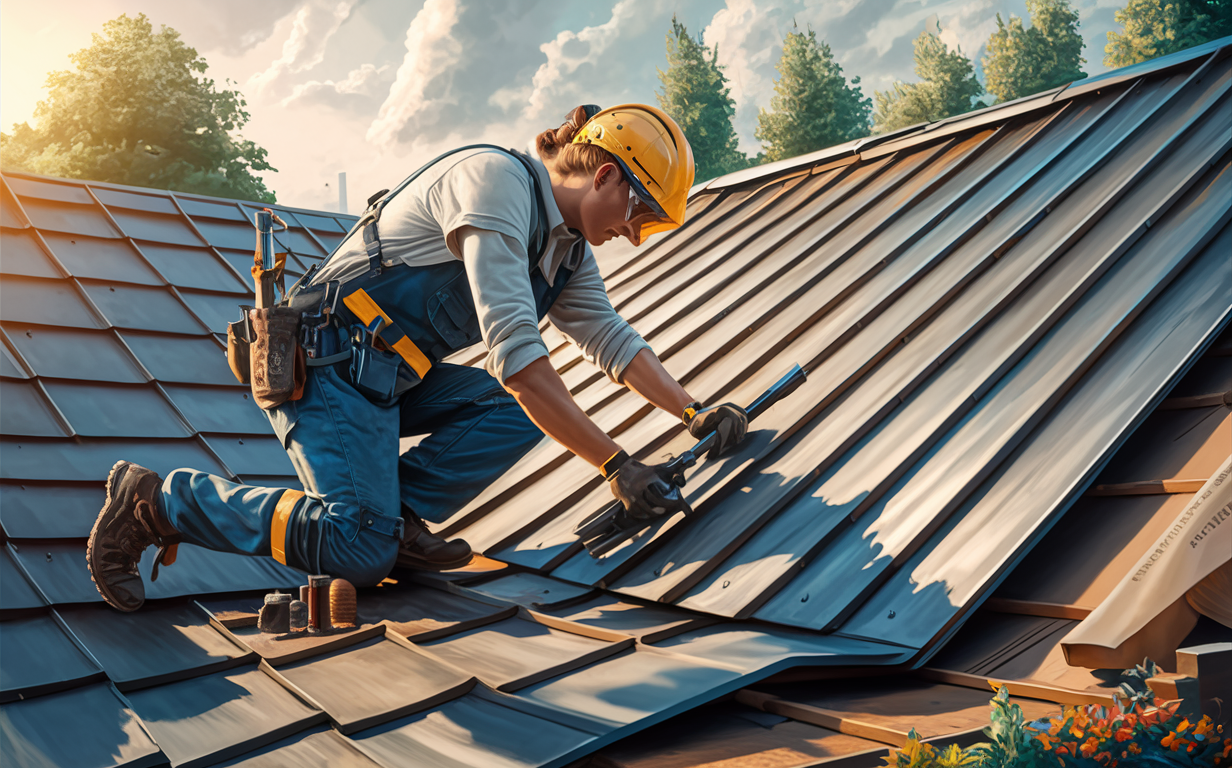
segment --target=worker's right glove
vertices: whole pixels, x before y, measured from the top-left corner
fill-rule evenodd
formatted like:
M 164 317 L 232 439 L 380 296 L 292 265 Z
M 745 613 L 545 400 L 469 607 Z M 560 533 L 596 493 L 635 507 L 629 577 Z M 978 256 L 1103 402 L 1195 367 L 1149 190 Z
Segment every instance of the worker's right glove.
M 683 419 L 691 435 L 700 441 L 713 431 L 716 439 L 706 458 L 714 458 L 727 452 L 742 440 L 746 435 L 749 421 L 746 411 L 739 406 L 729 403 L 703 408 L 696 402 L 685 408 Z
M 646 465 L 630 458 L 622 451 L 606 463 L 603 468 L 604 477 L 608 480 L 612 493 L 624 506 L 627 514 L 634 519 L 645 520 L 681 512 L 691 513 L 691 508 L 677 489 L 685 483 L 682 475 L 666 469 L 665 465 Z

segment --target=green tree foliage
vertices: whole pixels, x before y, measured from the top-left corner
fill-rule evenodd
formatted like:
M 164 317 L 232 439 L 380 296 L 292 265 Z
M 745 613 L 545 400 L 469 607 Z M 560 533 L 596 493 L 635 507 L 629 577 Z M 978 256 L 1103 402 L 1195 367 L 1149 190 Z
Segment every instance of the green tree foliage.
M 935 121 L 970 111 L 974 99 L 982 94 L 983 90 L 975 76 L 972 62 L 958 50 L 950 51 L 938 35 L 926 30 L 914 41 L 915 72 L 922 82 L 907 84 L 896 82 L 889 91 L 874 93 L 875 108 L 873 118 L 875 132 L 882 133 L 925 122 Z
M 1127 66 L 1199 45 L 1232 34 L 1232 3 L 1227 0 L 1128 0 L 1126 7 L 1116 12 L 1115 21 L 1123 27 L 1123 32 L 1109 31 L 1104 60 L 1105 67 L 1116 68 Z
M 1080 67 L 1086 60 L 1080 56 L 1084 43 L 1078 32 L 1078 14 L 1067 0 L 1026 0 L 1032 26 L 1026 29 L 1021 18 L 1012 16 L 1007 24 L 997 15 L 997 29 L 988 41 L 983 62 L 987 89 L 1001 101 L 1010 101 L 1085 78 L 1086 74 Z
M 735 107 L 721 66 L 717 64 L 717 46 L 713 49 L 707 48 L 699 35 L 696 40 L 689 35 L 685 27 L 673 15 L 671 32 L 666 38 L 668 71 L 657 70 L 664 89 L 656 93 L 660 106 L 681 126 L 693 150 L 696 167 L 696 177 L 699 181 L 723 175 L 747 167 L 751 161 L 737 148 L 738 140 L 732 123 Z
M 143 13 L 132 19 L 125 15 L 104 24 L 103 35 L 94 34 L 92 45 L 70 56 L 77 70 L 52 72 L 47 80 L 48 97 L 36 107 L 37 127 L 15 125 L 12 135 L 2 135 L 4 165 L 13 170 L 273 203 L 275 195 L 254 172 L 275 170 L 266 161 L 266 151 L 254 143 L 231 135 L 249 120 L 244 99 L 237 90 L 216 90 L 214 81 L 205 77 L 207 62 L 179 39 L 179 33 L 164 26 L 156 33 Z
M 811 28 L 802 34 L 797 28 L 785 36 L 770 112 L 760 109 L 755 137 L 763 143 L 767 160 L 778 160 L 797 156 L 868 135 L 871 101 L 863 96 L 857 76 L 848 84 L 828 45 L 818 40 Z

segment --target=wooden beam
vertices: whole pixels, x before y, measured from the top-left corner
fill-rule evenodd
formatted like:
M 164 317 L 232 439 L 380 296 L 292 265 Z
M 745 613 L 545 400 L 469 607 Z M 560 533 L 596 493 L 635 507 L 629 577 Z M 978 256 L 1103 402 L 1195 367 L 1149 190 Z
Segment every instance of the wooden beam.
M 1060 704 L 1095 704 L 1111 708 L 1115 706 L 1112 692 L 1106 693 L 1072 689 L 1035 681 L 1010 680 L 994 678 L 949 670 L 925 667 L 915 671 L 916 676 L 926 680 L 946 683 L 992 692 L 995 686 L 1008 686 L 1010 695 L 1054 702 Z
M 879 725 L 846 717 L 843 713 L 814 706 L 780 699 L 771 695 L 742 688 L 735 697 L 739 703 L 798 721 L 901 748 L 906 745 L 908 736 L 905 732 Z
M 1099 497 L 1153 495 L 1192 493 L 1197 492 L 1208 481 L 1205 479 L 1170 479 L 1166 480 L 1151 480 L 1112 484 L 1098 485 L 1088 491 L 1086 495 Z
M 1202 408 L 1217 406 L 1232 406 L 1232 389 L 1227 392 L 1165 399 L 1156 410 L 1162 411 Z
M 1083 620 L 1092 612 L 1093 608 L 1075 605 L 992 597 L 985 601 L 982 607 L 994 612 L 1072 620 Z

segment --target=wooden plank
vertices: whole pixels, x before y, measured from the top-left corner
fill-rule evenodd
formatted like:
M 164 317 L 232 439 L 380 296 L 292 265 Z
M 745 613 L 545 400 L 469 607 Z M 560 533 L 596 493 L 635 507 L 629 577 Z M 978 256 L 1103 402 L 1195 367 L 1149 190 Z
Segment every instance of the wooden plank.
M 1088 496 L 1101 497 L 1195 493 L 1205 484 L 1206 479 L 1171 479 L 1169 480 L 1150 480 L 1122 483 L 1097 485 L 1087 492 Z
M 1220 406 L 1232 406 L 1232 389 L 1225 392 L 1183 397 L 1169 398 L 1163 401 L 1157 410 L 1179 410 Z
M 747 689 L 737 691 L 735 698 L 738 702 L 761 710 L 832 730 L 898 747 L 906 746 L 908 733 L 846 717 L 843 713 L 809 705 L 783 700 L 771 695 Z
M 983 605 L 985 609 L 998 612 L 1060 619 L 1083 620 L 1090 614 L 1093 608 L 1084 606 L 992 597 L 985 601 Z
M 1008 687 L 1010 695 L 1043 700 L 1061 704 L 1093 704 L 1114 709 L 1115 705 L 1112 693 L 1103 693 L 1076 690 L 1032 681 L 1010 680 L 991 678 L 959 672 L 928 667 L 917 670 L 914 674 L 921 679 L 984 690 L 995 691 L 997 687 L 1004 686 Z

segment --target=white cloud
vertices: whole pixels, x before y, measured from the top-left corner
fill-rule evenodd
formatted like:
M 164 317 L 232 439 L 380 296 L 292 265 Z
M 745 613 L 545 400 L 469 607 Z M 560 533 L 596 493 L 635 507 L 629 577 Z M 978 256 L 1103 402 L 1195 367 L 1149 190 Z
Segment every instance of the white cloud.
M 464 48 L 452 34 L 459 17 L 460 8 L 458 0 L 428 0 L 408 27 L 405 41 L 406 53 L 393 85 L 376 118 L 367 130 L 367 140 L 382 148 L 392 147 L 409 128 L 412 136 L 416 125 L 433 123 L 440 116 L 430 105 L 435 99 L 428 91 L 434 80 L 448 73 L 462 59 Z
M 754 135 L 759 107 L 769 107 L 784 33 L 790 22 L 789 9 L 748 0 L 727 0 L 725 7 L 717 12 L 703 32 L 703 40 L 708 47 L 717 46 L 719 63 L 723 68 L 736 108 L 733 124 L 740 141 L 740 149 L 753 155 L 760 149 Z
M 293 22 L 291 31 L 283 46 L 281 57 L 273 62 L 267 69 L 252 76 L 247 84 L 259 93 L 275 87 L 289 75 L 310 70 L 324 61 L 326 49 L 329 41 L 348 17 L 357 0 L 310 0 L 299 9 Z
M 391 65 L 376 66 L 372 64 L 364 64 L 359 68 L 351 71 L 345 79 L 338 81 L 329 80 L 319 81 L 313 80 L 296 85 L 291 95 L 281 101 L 280 106 L 286 107 L 290 106 L 319 105 L 342 109 L 360 108 L 366 104 L 375 104 L 375 98 L 386 72 L 390 71 Z
M 553 39 L 538 46 L 547 59 L 534 74 L 530 95 L 522 116 L 537 123 L 547 124 L 571 108 L 583 103 L 601 103 L 605 101 L 595 91 L 596 81 L 602 81 L 609 93 L 614 90 L 627 98 L 628 85 L 632 78 L 626 76 L 631 64 L 640 68 L 648 65 L 624 50 L 615 50 L 614 46 L 623 38 L 640 36 L 646 29 L 648 20 L 653 18 L 655 27 L 662 24 L 662 19 L 654 19 L 653 0 L 621 0 L 613 8 L 611 18 L 602 25 L 584 27 L 580 32 L 562 31 Z

